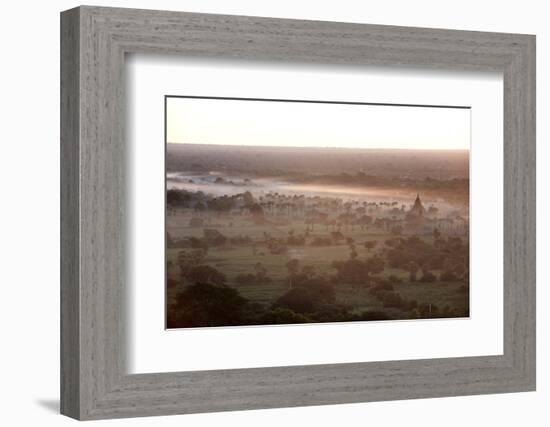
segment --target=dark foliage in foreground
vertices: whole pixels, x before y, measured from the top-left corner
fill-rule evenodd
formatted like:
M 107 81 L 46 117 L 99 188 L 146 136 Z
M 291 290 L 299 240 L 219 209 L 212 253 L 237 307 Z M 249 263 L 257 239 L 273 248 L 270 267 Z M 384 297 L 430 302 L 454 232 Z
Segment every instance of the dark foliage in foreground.
M 237 290 L 222 284 L 218 285 L 207 283 L 198 283 L 187 287 L 177 296 L 177 301 L 171 312 L 176 314 L 168 319 L 168 328 L 192 327 L 221 326 L 241 325 L 246 323 L 246 309 L 249 301 L 242 297 Z
M 173 294 L 172 303 L 168 308 L 167 328 L 309 323 L 314 322 L 334 322 L 424 318 L 460 317 L 469 315 L 468 310 L 453 309 L 447 305 L 440 307 L 428 301 L 409 300 L 395 290 L 403 279 L 391 274 L 385 278 L 380 275 L 386 267 L 386 261 L 378 255 L 360 259 L 353 255 L 354 249 L 354 239 L 347 239 L 351 250 L 349 259 L 333 261 L 334 275 L 321 274 L 311 265 L 302 265 L 298 259 L 290 259 L 286 265 L 288 290 L 271 304 L 254 303 L 241 295 L 237 289 L 226 285 L 228 278 L 214 267 L 203 263 L 209 249 L 192 247 L 178 252 L 177 261 L 171 266 L 179 268 L 179 281 L 169 277 L 167 285 Z M 435 282 L 438 278 L 429 270 L 430 264 L 422 259 L 426 252 L 441 256 L 440 262 L 445 269 L 439 275 L 441 280 L 453 281 L 462 277 L 467 277 L 468 265 L 463 253 L 468 247 L 459 238 L 437 239 L 433 245 L 422 241 L 417 236 L 406 238 L 393 238 L 386 241 L 389 265 L 394 263 L 410 273 L 410 285 Z M 353 292 L 365 292 L 377 299 L 380 310 L 368 310 L 360 313 L 346 303 L 336 301 L 336 289 L 349 283 Z M 264 264 L 258 261 L 253 267 L 253 272 L 243 272 L 231 278 L 235 283 L 254 286 L 271 281 Z M 203 239 L 213 246 L 226 237 L 214 229 L 209 229 Z M 470 288 L 466 283 L 456 288 L 456 294 L 467 294 Z M 289 238 L 295 236 L 289 232 Z
M 335 292 L 333 286 L 323 279 L 318 277 L 303 281 L 294 288 L 290 290 L 278 299 L 275 304 L 275 307 L 284 307 L 298 313 L 311 313 L 316 311 L 324 304 L 330 304 L 334 303 L 335 297 Z
M 258 324 L 285 324 L 306 323 L 311 322 L 309 318 L 301 314 L 296 313 L 288 308 L 279 307 L 267 312 L 258 318 Z
M 373 275 L 382 272 L 384 268 L 384 261 L 378 257 L 372 257 L 364 261 L 356 259 L 351 259 L 344 261 L 335 261 L 332 265 L 337 271 L 336 279 L 339 283 L 362 284 L 369 284 Z

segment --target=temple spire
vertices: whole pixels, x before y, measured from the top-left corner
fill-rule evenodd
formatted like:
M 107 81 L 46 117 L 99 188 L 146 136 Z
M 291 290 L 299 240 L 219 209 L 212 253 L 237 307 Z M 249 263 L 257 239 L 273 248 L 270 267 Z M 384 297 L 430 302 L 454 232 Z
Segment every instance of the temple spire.
M 417 196 L 413 206 L 409 212 L 409 214 L 414 216 L 416 217 L 423 216 L 425 212 L 425 210 L 420 199 L 419 194 L 417 192 Z

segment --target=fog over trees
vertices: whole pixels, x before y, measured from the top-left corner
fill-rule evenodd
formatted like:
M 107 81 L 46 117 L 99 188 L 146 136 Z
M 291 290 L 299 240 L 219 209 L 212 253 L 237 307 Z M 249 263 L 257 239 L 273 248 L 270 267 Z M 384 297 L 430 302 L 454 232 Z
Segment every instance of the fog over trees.
M 263 147 L 232 147 L 168 144 L 166 208 L 167 324 L 169 328 L 322 322 L 361 321 L 442 317 L 463 317 L 469 315 L 469 206 L 468 151 L 310 149 Z

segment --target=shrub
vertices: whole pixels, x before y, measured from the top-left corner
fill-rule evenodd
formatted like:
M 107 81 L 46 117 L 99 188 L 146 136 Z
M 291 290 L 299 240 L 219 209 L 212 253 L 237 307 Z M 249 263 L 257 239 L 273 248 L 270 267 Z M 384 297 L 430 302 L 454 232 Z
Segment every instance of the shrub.
M 368 241 L 364 243 L 364 247 L 369 251 L 374 248 L 377 244 L 377 241 Z
M 439 309 L 437 305 L 428 303 L 422 303 L 418 308 L 422 318 L 438 317 Z
M 256 275 L 249 273 L 243 273 L 236 276 L 235 276 L 234 280 L 236 283 L 243 284 L 248 284 L 254 282 L 256 279 Z
M 457 292 L 460 293 L 468 293 L 469 291 L 469 286 L 464 284 L 457 288 Z
M 227 240 L 227 237 L 225 236 L 217 230 L 215 229 L 204 229 L 203 232 L 203 237 L 206 242 L 209 246 L 220 246 L 225 244 Z
M 339 322 L 344 321 L 357 320 L 355 316 L 348 311 L 345 306 L 334 304 L 326 304 L 318 307 L 314 313 L 308 315 L 312 319 L 318 322 Z
M 335 298 L 335 294 L 334 287 L 324 279 L 317 277 L 300 282 L 298 286 L 288 291 L 275 302 L 275 307 L 284 307 L 298 313 L 310 313 L 315 311 L 320 306 L 324 304 L 330 304 L 334 302 Z
M 188 191 L 184 190 L 171 189 L 166 191 L 166 201 L 167 205 L 174 207 L 183 207 L 187 206 L 192 197 Z
M 434 269 L 439 269 L 443 268 L 445 260 L 445 258 L 442 254 L 438 256 L 434 256 L 433 258 L 429 259 L 428 264 L 429 268 Z
M 424 282 L 429 283 L 433 282 L 436 280 L 436 276 L 432 273 L 428 271 L 426 271 L 419 280 L 420 282 Z
M 353 284 L 364 283 L 366 280 L 367 273 L 365 268 L 365 264 L 361 261 L 356 259 L 350 259 L 343 262 L 337 263 L 333 263 L 333 267 L 337 268 L 337 274 L 340 282 Z
M 272 243 L 268 244 L 268 248 L 271 254 L 276 255 L 284 254 L 288 251 L 288 247 L 284 244 L 281 244 L 277 242 L 270 242 Z
M 374 286 L 369 289 L 368 294 L 373 296 L 380 300 L 382 300 L 383 297 L 386 291 L 380 288 L 378 288 L 375 286 Z
M 388 280 L 389 281 L 393 283 L 398 283 L 402 282 L 402 279 L 399 277 L 393 274 L 392 274 L 387 278 Z
M 392 235 L 399 236 L 402 234 L 403 228 L 402 226 L 398 225 L 394 226 L 393 226 L 390 231 Z
M 410 317 L 414 319 L 417 319 L 421 317 L 421 315 L 418 309 L 417 308 L 413 308 L 410 313 Z
M 401 308 L 403 304 L 403 301 L 401 297 L 398 293 L 394 292 L 387 292 L 384 296 L 382 300 L 383 305 L 384 307 L 388 307 Z
M 339 282 L 351 284 L 360 284 L 369 283 L 372 279 L 371 275 L 381 273 L 384 269 L 384 261 L 379 257 L 372 257 L 364 261 L 361 261 L 355 258 L 352 258 L 345 261 L 334 261 L 331 266 L 336 269 Z
M 278 307 L 269 311 L 261 316 L 258 320 L 258 324 L 285 324 L 302 323 L 306 323 L 311 322 L 309 318 L 301 314 L 295 312 L 287 308 Z
M 188 274 L 188 279 L 192 282 L 197 283 L 199 282 L 212 284 L 217 285 L 221 285 L 226 282 L 226 278 L 225 274 L 224 274 L 213 267 L 206 265 L 200 265 L 191 268 Z
M 439 250 L 432 245 L 422 240 L 416 236 L 412 236 L 408 238 L 399 240 L 399 243 L 391 243 L 391 248 L 388 252 L 388 262 L 390 267 L 408 269 L 408 265 L 412 263 L 419 265 L 425 264 L 425 260 L 434 260 L 439 254 Z
M 311 241 L 310 245 L 313 246 L 328 246 L 332 245 L 333 242 L 331 238 L 316 237 Z
M 300 236 L 296 236 L 292 235 L 287 238 L 287 244 L 290 245 L 297 246 L 301 246 L 305 245 L 305 237 L 301 235 Z
M 191 248 L 198 249 L 208 250 L 209 246 L 205 239 L 201 238 L 194 237 L 190 237 L 189 240 L 189 245 Z
M 360 314 L 360 320 L 366 321 L 381 320 L 389 320 L 390 318 L 388 314 L 384 312 L 380 311 L 366 311 Z
M 388 291 L 392 291 L 395 289 L 394 288 L 393 284 L 386 281 L 381 281 L 370 289 L 374 292 L 382 290 Z
M 301 287 L 292 289 L 287 292 L 278 299 L 275 304 L 275 308 L 285 308 L 293 311 L 299 313 L 305 313 L 312 312 L 316 306 L 314 302 L 311 297 L 310 292 L 306 289 Z
M 240 295 L 237 290 L 224 285 L 218 285 L 207 283 L 198 283 L 187 287 L 176 297 L 176 303 L 169 308 L 169 327 L 194 327 L 239 325 L 246 322 L 246 309 L 248 301 Z
M 229 238 L 230 243 L 234 245 L 248 245 L 251 243 L 252 239 L 248 236 L 242 236 L 238 235 L 240 236 L 236 236 Z
M 455 281 L 458 279 L 455 274 L 451 271 L 445 270 L 447 271 L 442 272 L 440 276 L 440 281 Z
M 202 227 L 204 223 L 204 221 L 202 218 L 198 217 L 194 217 L 190 219 L 189 224 L 190 227 Z
M 385 243 L 386 246 L 393 248 L 397 247 L 400 243 L 399 239 L 397 238 L 388 238 L 390 239 L 386 239 L 384 243 Z

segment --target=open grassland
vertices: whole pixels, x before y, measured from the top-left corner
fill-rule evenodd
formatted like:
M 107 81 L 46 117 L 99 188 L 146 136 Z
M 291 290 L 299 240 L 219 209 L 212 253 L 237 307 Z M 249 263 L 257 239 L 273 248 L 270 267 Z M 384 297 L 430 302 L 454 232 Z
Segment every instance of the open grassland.
M 268 306 L 274 304 L 289 288 L 287 263 L 292 259 L 298 260 L 301 266 L 310 266 L 319 274 L 329 278 L 336 273 L 331 261 L 345 260 L 349 258 L 349 244 L 343 243 L 324 246 L 313 246 L 309 245 L 289 247 L 285 254 L 273 254 L 264 246 L 260 244 L 252 246 L 226 245 L 210 248 L 203 262 L 217 269 L 227 277 L 227 285 L 238 290 L 242 296 L 253 302 Z M 391 278 L 394 291 L 407 301 L 415 301 L 418 305 L 429 304 L 442 308 L 447 306 L 467 314 L 469 304 L 469 293 L 463 289 L 464 283 L 459 281 L 436 281 L 429 283 L 417 281 L 411 282 L 407 271 L 386 265 L 383 272 L 379 274 L 379 278 Z M 384 307 L 383 302 L 373 294 L 368 286 L 360 287 L 345 283 L 334 284 L 336 303 L 349 307 L 351 312 L 358 314 L 368 311 L 383 311 L 395 318 L 407 318 L 409 311 L 409 307 L 402 308 Z M 363 259 L 374 256 L 383 257 L 389 248 L 383 242 L 392 237 L 387 233 L 377 229 L 368 230 L 357 227 L 353 230 L 341 230 L 345 237 L 353 238 L 358 258 Z M 289 232 L 304 233 L 306 228 L 301 224 L 294 224 L 282 226 L 255 226 L 235 221 L 231 227 L 218 228 L 225 236 L 230 237 L 246 235 L 258 241 L 267 233 L 275 237 L 288 236 Z M 259 262 L 267 272 L 268 280 L 239 283 L 234 279 L 238 276 L 252 272 Z M 177 265 L 178 249 L 167 249 L 168 275 L 177 281 L 179 271 Z M 201 227 L 179 227 L 170 226 L 170 230 L 174 235 L 202 237 L 203 232 Z M 308 242 L 317 237 L 327 237 L 330 233 L 330 229 L 320 225 L 308 233 Z M 376 247 L 369 250 L 364 247 L 365 241 L 377 241 Z M 169 304 L 178 291 L 178 288 L 168 290 Z M 432 243 L 434 238 L 426 235 L 425 240 Z M 432 273 L 439 277 L 441 271 L 433 269 Z
M 188 144 L 169 144 L 167 148 L 166 209 L 167 321 L 168 328 L 408 319 L 469 316 L 469 150 L 381 150 L 293 147 L 231 147 Z

